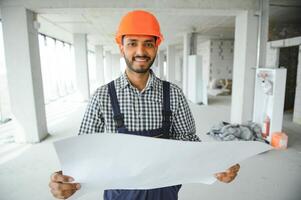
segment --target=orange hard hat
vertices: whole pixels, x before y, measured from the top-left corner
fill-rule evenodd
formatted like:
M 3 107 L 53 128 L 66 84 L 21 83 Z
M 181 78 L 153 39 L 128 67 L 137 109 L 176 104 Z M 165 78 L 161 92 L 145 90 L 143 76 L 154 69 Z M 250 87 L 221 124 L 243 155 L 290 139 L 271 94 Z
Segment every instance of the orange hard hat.
M 154 15 L 146 11 L 140 10 L 136 10 L 128 13 L 123 17 L 121 21 L 115 38 L 116 42 L 120 45 L 122 44 L 122 37 L 125 35 L 146 35 L 155 36 L 157 37 L 156 41 L 156 45 L 159 46 L 159 44 L 163 41 L 163 37 L 160 31 L 160 27 L 159 23 Z

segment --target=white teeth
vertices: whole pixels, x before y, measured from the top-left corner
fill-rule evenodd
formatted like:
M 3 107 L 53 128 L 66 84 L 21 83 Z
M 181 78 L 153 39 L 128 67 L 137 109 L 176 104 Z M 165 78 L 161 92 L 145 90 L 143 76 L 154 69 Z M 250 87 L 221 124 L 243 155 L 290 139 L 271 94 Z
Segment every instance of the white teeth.
M 134 60 L 139 61 L 146 61 L 146 59 L 141 59 L 137 58 Z

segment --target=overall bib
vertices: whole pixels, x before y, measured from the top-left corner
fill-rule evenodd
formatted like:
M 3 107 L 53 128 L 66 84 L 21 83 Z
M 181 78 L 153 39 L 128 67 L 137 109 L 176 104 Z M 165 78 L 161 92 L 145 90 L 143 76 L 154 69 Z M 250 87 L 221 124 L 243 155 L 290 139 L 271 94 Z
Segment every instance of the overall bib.
M 170 109 L 170 83 L 163 80 L 163 107 L 162 114 L 163 118 L 162 123 L 162 127 L 158 129 L 143 131 L 129 131 L 125 126 L 124 121 L 124 117 L 120 110 L 120 108 L 115 88 L 114 81 L 113 81 L 108 84 L 108 90 L 110 97 L 111 102 L 113 111 L 113 117 L 117 127 L 118 133 L 130 134 L 143 136 L 163 138 L 168 139 L 169 137 L 169 131 L 171 124 L 170 118 L 172 113 Z M 178 200 L 178 192 L 182 185 L 176 185 L 172 186 L 147 190 L 104 190 L 104 200 Z

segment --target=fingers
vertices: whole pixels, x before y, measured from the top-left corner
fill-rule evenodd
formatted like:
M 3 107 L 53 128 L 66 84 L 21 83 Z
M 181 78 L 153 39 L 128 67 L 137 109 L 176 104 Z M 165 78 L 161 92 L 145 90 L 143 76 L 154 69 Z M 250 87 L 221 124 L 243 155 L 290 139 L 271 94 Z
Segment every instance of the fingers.
M 67 198 L 74 194 L 76 191 L 80 189 L 80 184 L 76 183 L 59 183 L 51 182 L 50 181 L 49 186 L 51 189 L 51 193 L 52 193 L 54 197 L 59 198 Z
M 241 165 L 237 164 L 231 167 L 227 170 L 225 171 L 228 173 L 237 173 L 239 171 L 240 167 L 240 166 Z
M 229 183 L 233 181 L 237 175 L 236 173 L 229 173 L 231 174 L 227 173 L 218 173 L 217 175 L 216 173 L 216 178 L 220 181 L 225 183 Z
M 58 171 L 60 172 L 56 172 L 51 175 L 49 186 L 51 190 L 52 195 L 57 198 L 61 199 L 65 199 L 69 197 L 75 193 L 76 191 L 80 189 L 81 185 L 78 183 L 69 183 L 75 180 L 72 177 L 68 176 L 62 175 L 62 171 Z
M 240 166 L 241 165 L 237 164 L 231 167 L 230 168 L 231 172 L 232 171 L 238 172 L 240 168 Z
M 56 190 L 63 190 L 61 191 L 70 190 L 76 190 L 80 189 L 80 184 L 74 183 L 62 183 L 54 182 L 50 182 L 49 185 L 50 188 Z
M 54 190 L 51 189 L 51 192 L 55 198 L 61 199 L 65 199 L 68 198 L 73 195 L 76 191 L 77 190 L 68 190 L 64 191 Z
M 227 172 L 223 172 L 215 174 L 216 178 L 220 181 L 225 183 L 229 183 L 233 181 L 235 179 L 240 168 L 240 166 L 241 165 L 237 164 L 231 167 L 227 170 L 225 171 Z
M 72 178 L 72 177 L 64 175 L 62 175 L 62 171 L 58 171 L 60 172 L 56 172 L 51 175 L 51 181 L 58 182 L 71 182 L 75 180 Z

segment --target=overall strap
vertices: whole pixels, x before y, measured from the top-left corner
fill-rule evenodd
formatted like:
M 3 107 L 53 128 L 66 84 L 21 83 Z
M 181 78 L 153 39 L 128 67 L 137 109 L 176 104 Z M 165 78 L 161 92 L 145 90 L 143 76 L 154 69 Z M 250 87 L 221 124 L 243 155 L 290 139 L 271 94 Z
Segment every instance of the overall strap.
M 168 135 L 171 124 L 171 120 L 172 112 L 170 109 L 170 83 L 166 81 L 163 81 L 163 108 L 162 112 L 163 120 L 162 125 L 166 135 L 167 133 Z
M 113 111 L 113 118 L 117 126 L 117 129 L 122 128 L 124 128 L 124 117 L 120 110 L 119 102 L 118 101 L 115 86 L 114 81 L 111 81 L 108 85 L 108 90 L 110 98 Z

